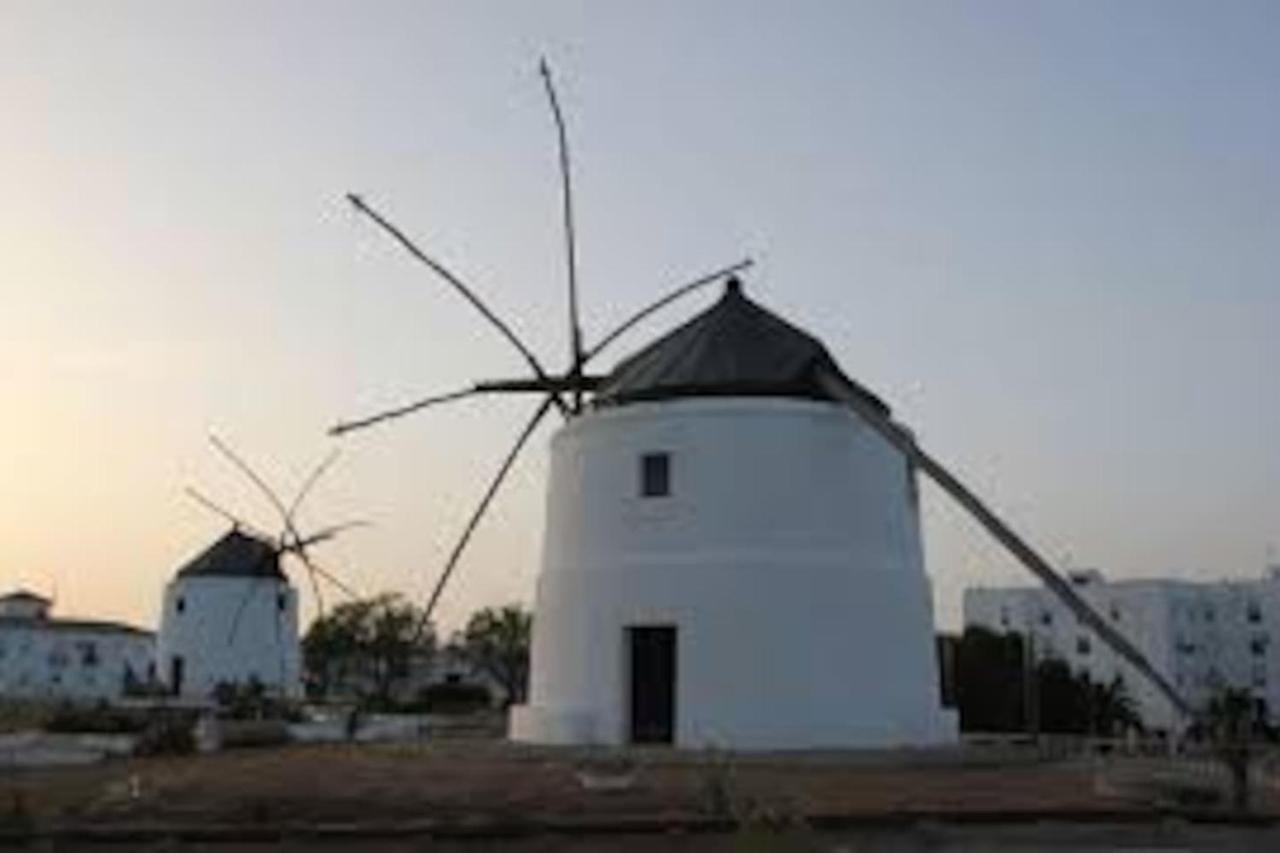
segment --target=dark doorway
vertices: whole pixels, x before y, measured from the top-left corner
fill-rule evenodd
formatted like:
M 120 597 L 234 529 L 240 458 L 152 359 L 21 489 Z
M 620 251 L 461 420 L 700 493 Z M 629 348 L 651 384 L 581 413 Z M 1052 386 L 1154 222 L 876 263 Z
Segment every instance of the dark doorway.
M 674 741 L 675 717 L 676 652 L 676 629 L 672 626 L 639 626 L 627 628 L 630 665 L 630 739 L 632 743 L 670 743 Z
M 173 656 L 170 661 L 170 688 L 172 693 L 176 695 L 181 693 L 183 684 L 185 662 L 182 656 Z

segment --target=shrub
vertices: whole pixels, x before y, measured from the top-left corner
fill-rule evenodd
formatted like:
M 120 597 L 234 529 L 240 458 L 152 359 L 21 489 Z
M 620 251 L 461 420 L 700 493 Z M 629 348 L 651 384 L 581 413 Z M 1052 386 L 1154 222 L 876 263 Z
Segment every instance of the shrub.
M 54 712 L 54 708 L 47 704 L 35 702 L 8 700 L 0 700 L 0 733 L 3 733 L 43 728 Z
M 465 714 L 487 709 L 491 707 L 492 697 L 488 688 L 482 684 L 459 682 L 444 682 L 426 686 L 418 692 L 414 707 L 428 713 L 445 714 Z
M 130 734 L 137 734 L 146 728 L 147 722 L 144 716 L 132 711 L 110 707 L 105 701 L 93 706 L 88 706 L 65 703 L 58 705 L 44 723 L 44 729 L 49 732 L 58 733 Z
M 153 712 L 135 747 L 135 754 L 140 756 L 189 755 L 195 751 L 195 738 L 194 731 L 196 716 L 193 712 L 167 709 Z
M 218 716 L 223 719 L 236 720 L 283 720 L 294 722 L 301 721 L 301 713 L 293 703 L 279 697 L 267 694 L 265 686 L 260 682 L 252 679 L 246 683 L 230 682 L 218 682 L 213 691 L 213 698 L 218 706 Z

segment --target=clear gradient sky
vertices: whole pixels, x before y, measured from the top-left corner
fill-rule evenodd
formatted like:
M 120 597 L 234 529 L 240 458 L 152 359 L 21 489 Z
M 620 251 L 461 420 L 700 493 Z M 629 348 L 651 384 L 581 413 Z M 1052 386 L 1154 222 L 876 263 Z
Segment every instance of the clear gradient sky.
M 1260 573 L 1280 529 L 1280 5 L 1272 2 L 476 2 L 73 3 L 0 1 L 0 585 L 56 589 L 60 610 L 154 624 L 162 583 L 224 526 L 181 493 L 193 484 L 264 525 L 270 508 L 207 447 L 214 429 L 287 489 L 332 445 L 323 432 L 332 421 L 486 376 L 521 375 L 523 363 L 458 300 L 343 204 L 343 192 L 358 189 L 470 279 L 557 365 L 566 349 L 554 136 L 535 65 L 544 52 L 558 70 L 576 157 L 585 322 L 588 338 L 668 286 L 751 253 L 760 263 L 746 283 L 749 294 L 823 338 L 849 373 L 884 396 L 923 440 L 1053 558 L 1113 575 L 1238 576 Z M 344 439 L 345 457 L 304 514 L 311 525 L 359 515 L 377 522 L 316 555 L 362 590 L 425 591 L 530 403 L 500 400 L 463 404 Z M 538 563 L 547 429 L 542 430 L 476 540 L 440 610 L 447 626 L 480 604 L 529 599 Z M 956 625 L 963 586 L 1023 577 L 939 494 L 926 489 L 927 553 L 941 623 Z M 710 295 L 665 315 L 616 351 L 621 355 L 707 303 Z

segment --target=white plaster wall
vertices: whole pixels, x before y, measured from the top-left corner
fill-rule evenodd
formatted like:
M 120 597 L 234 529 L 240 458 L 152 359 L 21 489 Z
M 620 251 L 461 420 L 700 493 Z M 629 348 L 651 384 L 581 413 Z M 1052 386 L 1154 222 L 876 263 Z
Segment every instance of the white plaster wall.
M 302 696 L 296 589 L 285 582 L 271 578 L 196 576 L 176 578 L 166 586 L 157 645 L 157 674 L 162 682 L 169 682 L 174 655 L 185 659 L 182 696 L 207 699 L 216 685 L 224 681 L 243 683 L 255 677 L 263 684 L 294 697 Z M 176 605 L 180 597 L 186 603 L 181 613 Z M 243 604 L 243 611 L 236 622 L 236 612 Z
M 940 712 L 929 585 L 924 572 L 914 483 L 901 455 L 845 408 L 820 402 L 722 398 L 631 405 L 584 414 L 553 437 L 543 569 L 538 582 L 529 704 L 513 713 L 513 738 L 537 742 L 622 742 L 627 738 L 629 679 L 625 627 L 668 623 L 677 627 L 676 742 L 682 746 L 719 745 L 750 750 L 938 742 L 955 738 L 954 723 Z M 671 497 L 639 497 L 640 456 L 657 450 L 671 453 Z
M 123 696 L 126 670 L 142 683 L 147 679 L 154 655 L 154 637 L 148 633 L 109 628 L 68 627 L 55 621 L 15 621 L 0 625 L 0 697 L 39 699 L 104 700 L 113 701 Z

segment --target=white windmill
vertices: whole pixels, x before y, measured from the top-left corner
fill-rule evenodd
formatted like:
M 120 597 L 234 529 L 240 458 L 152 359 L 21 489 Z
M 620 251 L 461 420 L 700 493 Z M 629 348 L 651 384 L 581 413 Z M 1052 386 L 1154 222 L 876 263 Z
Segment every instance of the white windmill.
M 543 557 L 536 598 L 529 704 L 513 709 L 511 733 L 515 739 L 551 743 L 670 742 L 678 745 L 777 748 L 933 743 L 955 738 L 955 725 L 939 708 L 930 593 L 924 570 L 916 486 L 917 471 L 934 481 L 1070 607 L 1080 619 L 1185 711 L 1186 705 L 1169 683 L 1120 632 L 1097 614 L 1048 563 L 894 421 L 885 403 L 845 375 L 820 342 L 748 299 L 735 276 L 751 264 L 747 260 L 678 288 L 586 348 L 580 331 L 568 154 L 563 119 L 545 62 L 541 70 L 559 135 L 568 272 L 570 361 L 563 374 L 553 374 L 470 287 L 355 194 L 349 201 L 465 297 L 517 349 L 533 371 L 530 379 L 488 381 L 335 427 L 337 435 L 474 394 L 531 393 L 541 399 L 484 493 L 436 583 L 423 616 L 429 618 L 474 531 L 520 451 L 552 407 L 565 421 L 552 438 Z M 714 281 L 729 281 L 718 303 L 601 376 L 585 368 L 622 334 L 663 306 Z
M 276 694 L 296 699 L 302 691 L 298 622 L 298 592 L 284 571 L 284 557 L 294 557 L 308 573 L 318 613 L 323 614 L 322 579 L 350 597 L 356 597 L 350 587 L 316 563 L 307 550 L 365 522 L 351 522 L 328 526 L 304 536 L 297 528 L 296 517 L 304 500 L 338 456 L 335 450 L 310 473 L 288 506 L 226 443 L 212 436 L 212 445 L 264 494 L 281 517 L 281 532 L 270 535 L 240 519 L 192 488 L 186 491 L 201 504 L 233 524 L 228 532 L 180 568 L 165 587 L 156 656 L 159 676 L 173 694 L 204 702 L 220 683 L 246 684 L 254 680 Z

